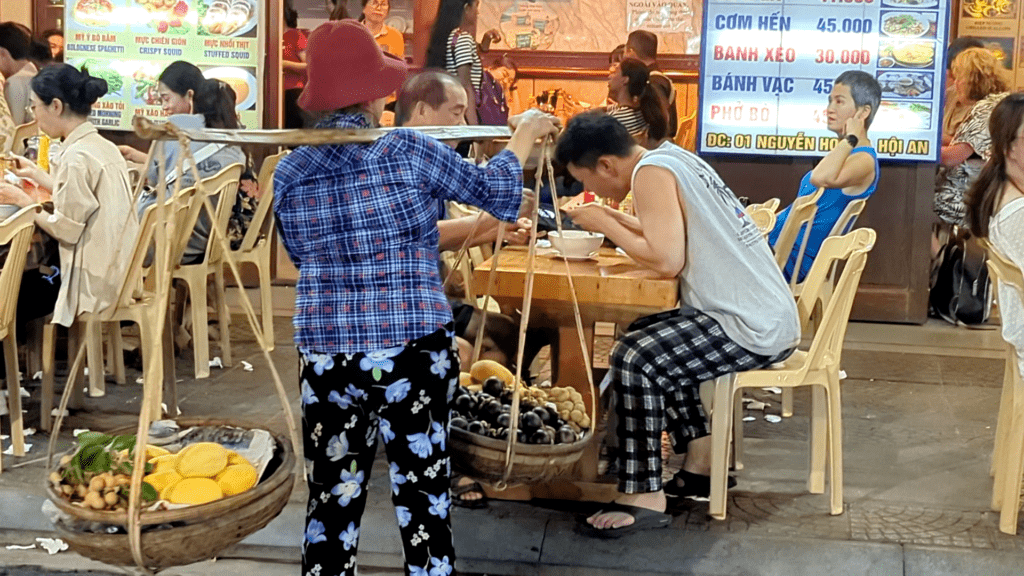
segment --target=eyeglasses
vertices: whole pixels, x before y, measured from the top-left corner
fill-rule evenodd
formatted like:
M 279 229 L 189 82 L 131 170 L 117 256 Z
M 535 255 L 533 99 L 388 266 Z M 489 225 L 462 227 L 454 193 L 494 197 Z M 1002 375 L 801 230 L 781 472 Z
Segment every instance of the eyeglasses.
M 374 1 L 372 2 L 368 2 L 367 6 L 374 9 L 388 9 L 390 5 L 388 1 L 381 2 L 379 1 Z

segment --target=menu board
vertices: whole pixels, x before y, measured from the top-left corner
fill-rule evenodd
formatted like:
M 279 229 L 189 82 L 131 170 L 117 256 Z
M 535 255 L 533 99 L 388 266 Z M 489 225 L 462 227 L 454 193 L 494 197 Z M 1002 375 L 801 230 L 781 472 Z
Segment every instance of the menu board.
M 130 130 L 132 118 L 137 114 L 156 119 L 164 116 L 158 94 L 158 77 L 166 66 L 177 59 L 196 64 L 207 78 L 221 79 L 232 87 L 236 95 L 236 107 L 242 124 L 249 128 L 261 128 L 262 111 L 261 86 L 264 44 L 261 22 L 263 0 L 67 0 L 65 7 L 65 61 L 107 81 L 109 92 L 94 105 L 90 120 L 101 129 Z
M 1011 80 L 1019 91 L 1024 85 L 1024 24 L 1021 20 L 1024 16 L 1018 5 L 1018 0 L 961 0 L 957 31 L 960 37 L 969 36 L 979 39 L 985 47 L 994 53 L 1007 69 L 1011 70 Z
M 706 2 L 700 73 L 700 131 L 698 147 L 699 152 L 780 156 L 823 156 L 837 143 L 836 134 L 827 129 L 826 107 L 834 79 L 846 70 L 860 70 L 876 76 L 882 88 L 882 100 L 868 133 L 881 159 L 936 162 L 939 154 L 950 0 L 710 0 Z

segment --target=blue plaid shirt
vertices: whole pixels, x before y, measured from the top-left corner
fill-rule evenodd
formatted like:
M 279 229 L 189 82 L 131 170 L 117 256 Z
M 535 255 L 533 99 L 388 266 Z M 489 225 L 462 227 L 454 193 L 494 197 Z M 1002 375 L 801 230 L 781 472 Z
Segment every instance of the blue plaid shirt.
M 332 354 L 374 351 L 401 345 L 431 333 L 453 320 L 438 271 L 438 204 L 445 199 L 477 205 L 505 221 L 515 221 L 522 198 L 522 172 L 518 159 L 506 150 L 492 158 L 485 169 L 464 161 L 450 146 L 412 130 L 398 130 L 369 145 L 333 145 L 300 147 L 278 164 L 274 179 L 274 208 L 284 247 L 300 271 L 294 319 L 295 341 L 299 347 Z M 319 128 L 370 128 L 362 115 L 336 113 L 321 121 Z

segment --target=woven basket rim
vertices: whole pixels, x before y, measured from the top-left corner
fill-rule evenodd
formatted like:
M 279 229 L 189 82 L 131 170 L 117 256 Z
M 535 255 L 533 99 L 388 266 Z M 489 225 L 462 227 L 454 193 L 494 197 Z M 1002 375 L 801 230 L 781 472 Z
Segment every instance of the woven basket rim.
M 567 456 L 583 450 L 592 438 L 592 430 L 587 429 L 582 437 L 573 443 L 563 444 L 529 444 L 517 442 L 515 454 L 535 456 L 549 455 L 554 456 Z M 503 454 L 507 452 L 508 440 L 500 440 L 487 437 L 451 426 L 450 438 L 455 441 L 476 446 L 476 447 L 499 452 Z
M 144 526 L 176 522 L 197 522 L 215 515 L 223 514 L 242 507 L 271 493 L 292 474 L 295 465 L 296 457 L 290 441 L 286 436 L 271 430 L 265 426 L 242 420 L 230 419 L 182 418 L 173 420 L 183 427 L 206 426 L 227 426 L 251 430 L 256 429 L 265 430 L 273 436 L 282 460 L 279 466 L 267 479 L 241 494 L 225 497 L 210 503 L 172 510 L 144 511 L 140 514 L 140 525 Z M 46 495 L 59 510 L 81 520 L 126 527 L 128 523 L 127 511 L 100 511 L 74 506 L 55 491 L 51 482 L 46 479 Z M 133 432 L 136 428 L 125 426 L 104 433 L 114 435 Z

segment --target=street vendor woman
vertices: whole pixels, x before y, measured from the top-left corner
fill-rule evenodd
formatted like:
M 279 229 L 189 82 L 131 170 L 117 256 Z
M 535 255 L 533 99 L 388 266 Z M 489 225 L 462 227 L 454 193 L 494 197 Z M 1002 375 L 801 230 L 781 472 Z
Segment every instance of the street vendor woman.
M 301 366 L 300 383 L 309 502 L 303 547 L 303 573 L 355 574 L 359 528 L 379 433 L 386 446 L 393 500 L 403 543 L 406 574 L 451 573 L 454 557 L 449 511 L 448 402 L 458 383 L 459 366 L 450 310 L 438 272 L 437 202 L 444 198 L 479 206 L 508 223 L 517 219 L 522 198 L 522 166 L 537 138 L 558 133 L 555 118 L 533 111 L 511 119 L 516 129 L 507 147 L 482 169 L 464 161 L 450 146 L 412 130 L 396 130 L 370 144 L 302 146 L 280 162 L 276 170 L 274 206 L 284 246 L 299 270 L 294 328 Z M 404 62 L 384 57 L 369 31 L 352 19 L 324 23 L 309 36 L 308 81 L 297 103 L 308 112 L 326 113 L 317 127 L 332 129 L 376 128 L 387 96 L 400 86 L 407 72 Z
M 734 195 L 717 174 L 697 156 L 669 142 L 649 151 L 639 146 L 616 119 L 598 112 L 587 112 L 572 118 L 557 145 L 557 159 L 588 189 L 605 198 L 621 202 L 631 190 L 636 217 L 593 202 L 570 210 L 574 222 L 587 229 L 603 233 L 636 261 L 668 277 L 679 276 L 682 308 L 636 320 L 614 347 L 610 362 L 617 403 L 619 497 L 581 524 L 582 531 L 598 537 L 615 537 L 641 529 L 666 527 L 670 522 L 666 496 L 707 496 L 710 490 L 711 431 L 699 398 L 699 384 L 725 374 L 766 367 L 789 356 L 801 338 L 796 305 L 768 246 Z M 662 486 L 661 431 L 668 430 L 676 453 L 687 452 L 681 472 Z

